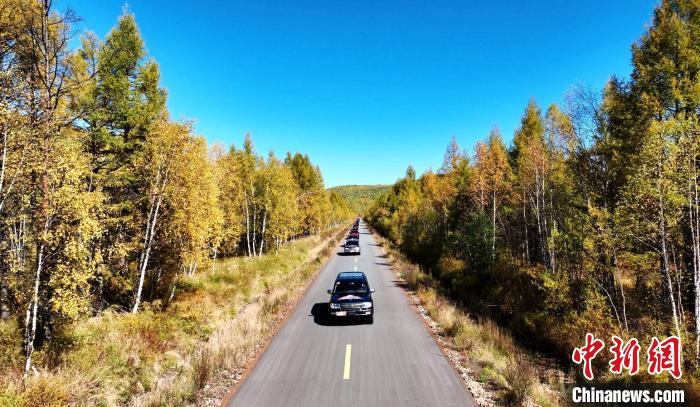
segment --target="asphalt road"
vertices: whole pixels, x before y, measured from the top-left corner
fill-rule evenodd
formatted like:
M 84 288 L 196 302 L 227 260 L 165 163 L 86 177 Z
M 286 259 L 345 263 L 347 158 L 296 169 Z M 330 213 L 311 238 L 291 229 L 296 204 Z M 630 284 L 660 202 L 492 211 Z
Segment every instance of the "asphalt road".
M 420 317 L 409 303 L 375 240 L 363 224 L 360 230 L 361 256 L 334 255 L 321 272 L 284 326 L 274 338 L 248 377 L 229 401 L 227 406 L 248 407 L 278 407 L 283 406 L 314 407 L 342 407 L 399 406 L 403 407 L 472 406 L 476 405 L 454 370 L 432 339 Z M 365 272 L 372 288 L 377 289 L 373 296 L 375 308 L 374 324 L 329 324 L 326 317 L 326 305 L 330 296 L 325 291 L 331 287 L 338 272 L 356 270 Z

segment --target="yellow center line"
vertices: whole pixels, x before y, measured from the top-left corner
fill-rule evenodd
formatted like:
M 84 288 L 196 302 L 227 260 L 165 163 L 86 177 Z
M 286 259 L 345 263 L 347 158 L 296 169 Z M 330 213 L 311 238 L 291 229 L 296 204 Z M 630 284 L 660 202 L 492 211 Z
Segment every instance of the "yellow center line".
M 347 344 L 346 347 L 345 358 L 343 375 L 343 379 L 345 380 L 349 380 L 350 378 L 351 352 L 351 344 Z

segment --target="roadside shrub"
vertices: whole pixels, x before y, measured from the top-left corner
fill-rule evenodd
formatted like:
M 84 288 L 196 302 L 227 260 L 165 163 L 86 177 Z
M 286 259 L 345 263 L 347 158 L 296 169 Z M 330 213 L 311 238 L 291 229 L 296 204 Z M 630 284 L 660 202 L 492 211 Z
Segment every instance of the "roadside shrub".
M 35 406 L 58 407 L 67 405 L 71 400 L 71 390 L 78 390 L 76 389 L 71 389 L 70 383 L 66 383 L 65 377 L 57 376 L 52 376 L 48 377 L 43 375 L 28 380 L 22 399 L 22 404 L 28 406 Z
M 454 306 L 448 303 L 440 301 L 438 304 L 438 308 L 433 312 L 436 321 L 442 329 L 445 335 L 450 336 L 456 335 L 461 325 L 461 320 L 458 312 Z
M 460 322 L 456 335 L 454 337 L 454 343 L 457 349 L 463 352 L 468 352 L 475 346 L 475 342 L 477 341 L 480 334 L 475 324 L 466 318 L 462 318 Z
M 192 381 L 193 389 L 196 390 L 201 389 L 207 382 L 211 376 L 212 370 L 214 363 L 212 356 L 212 354 L 207 346 L 204 346 L 200 351 L 196 353 L 192 359 L 191 365 L 192 367 Z
M 505 372 L 505 377 L 508 384 L 508 389 L 504 395 L 504 400 L 507 404 L 516 406 L 523 405 L 528 398 L 537 380 L 537 373 L 533 367 L 523 357 L 519 356 L 511 360 Z

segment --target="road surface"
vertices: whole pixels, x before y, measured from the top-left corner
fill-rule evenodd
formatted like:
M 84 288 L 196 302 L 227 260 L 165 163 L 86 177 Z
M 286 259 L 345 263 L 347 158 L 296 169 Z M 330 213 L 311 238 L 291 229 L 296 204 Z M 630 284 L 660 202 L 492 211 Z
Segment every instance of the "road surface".
M 396 406 L 407 407 L 472 406 L 476 405 L 450 364 L 432 339 L 420 317 L 409 303 L 374 238 L 362 223 L 360 230 L 361 256 L 341 256 L 341 246 L 320 273 L 285 325 L 275 337 L 247 378 L 228 402 L 228 406 L 243 407 L 344 407 Z M 329 296 L 326 292 L 340 271 L 365 271 L 371 286 L 377 290 L 373 295 L 375 309 L 374 324 L 329 324 L 326 317 L 326 306 Z

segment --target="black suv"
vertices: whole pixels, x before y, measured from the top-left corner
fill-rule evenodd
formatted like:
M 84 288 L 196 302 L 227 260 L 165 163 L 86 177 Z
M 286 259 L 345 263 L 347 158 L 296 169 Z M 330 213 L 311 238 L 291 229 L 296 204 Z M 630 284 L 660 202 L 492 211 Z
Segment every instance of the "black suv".
M 375 291 L 370 287 L 366 275 L 362 272 L 342 272 L 337 275 L 333 288 L 327 290 L 331 297 L 329 303 L 329 317 L 331 320 L 343 318 L 362 318 L 373 324 L 373 317 L 374 307 L 371 293 Z

